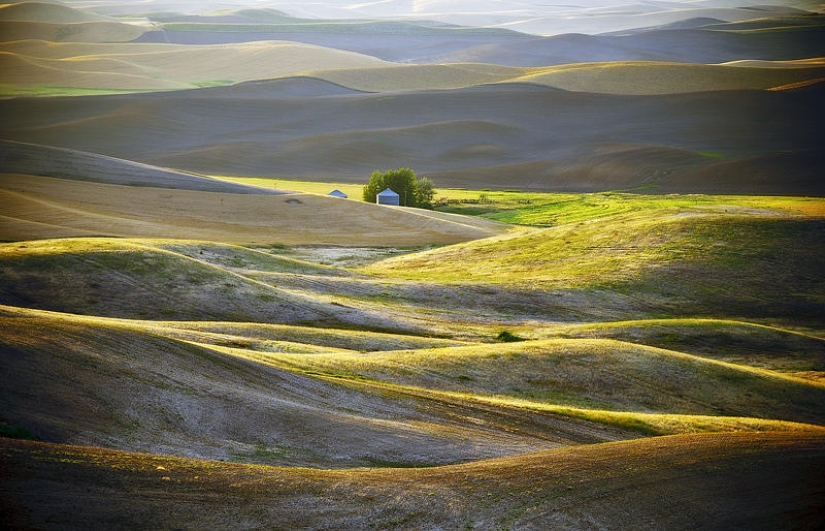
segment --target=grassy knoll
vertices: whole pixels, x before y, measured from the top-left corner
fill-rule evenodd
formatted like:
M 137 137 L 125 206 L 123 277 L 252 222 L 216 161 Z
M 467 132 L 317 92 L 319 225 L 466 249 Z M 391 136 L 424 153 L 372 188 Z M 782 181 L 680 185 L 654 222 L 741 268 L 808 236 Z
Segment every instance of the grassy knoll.
M 0 228 L 0 240 L 8 241 L 78 236 L 111 236 L 127 238 L 167 238 L 267 246 L 288 245 L 393 246 L 414 246 L 452 243 L 485 237 L 507 230 L 501 224 L 478 218 L 457 217 L 418 209 L 395 210 L 359 201 L 342 201 L 336 198 L 309 194 L 256 193 L 255 189 L 163 171 L 65 150 L 46 150 L 21 144 L 12 147 L 12 163 L 17 165 L 21 174 L 5 174 L 0 182 L 0 197 L 6 218 Z M 32 173 L 64 175 L 64 166 L 55 160 L 72 167 L 83 166 L 63 178 L 38 177 Z M 170 178 L 182 189 L 168 189 Z M 229 193 L 203 193 L 207 191 L 217 191 Z M 115 166 L 116 172 L 106 171 Z
M 524 330 L 535 338 L 559 337 L 572 338 L 609 338 L 694 354 L 709 358 L 812 377 L 825 368 L 825 339 L 820 335 L 739 321 L 711 319 L 648 319 L 635 321 L 578 324 L 547 327 L 543 329 L 531 328 Z
M 417 395 L 380 387 L 355 387 L 317 373 L 260 362 L 284 351 L 312 356 L 320 352 L 347 352 L 324 345 L 331 335 L 321 330 L 316 346 L 229 335 L 224 332 L 207 333 L 170 324 L 127 321 L 10 309 L 0 314 L 0 349 L 5 367 L 0 379 L 0 398 L 6 406 L 2 421 L 20 433 L 31 433 L 39 440 L 248 462 L 337 468 L 370 465 L 376 462 L 427 465 L 461 462 L 562 446 L 626 438 L 634 434 L 624 429 L 606 429 L 591 423 L 563 422 L 546 413 L 437 396 Z M 467 425 L 466 418 L 478 418 L 479 424 Z M 372 339 L 352 332 L 356 341 Z M 372 336 L 384 342 L 393 338 Z M 40 390 L 34 399 L 30 389 Z
M 581 339 L 530 341 L 523 344 L 503 344 L 364 354 L 339 352 L 309 356 L 278 354 L 265 357 L 275 363 L 286 363 L 302 369 L 351 378 L 362 378 L 427 389 L 493 396 L 506 396 L 551 404 L 639 412 L 772 418 L 825 424 L 821 411 L 825 405 L 825 386 L 782 375 L 772 371 L 712 360 L 682 353 L 610 340 Z
M 823 276 L 820 268 L 823 219 L 820 215 L 788 215 L 773 211 L 720 205 L 712 208 L 674 208 L 639 210 L 536 229 L 386 260 L 365 268 L 367 272 L 412 280 L 449 283 L 483 283 L 543 290 L 581 290 L 616 294 L 626 297 L 630 306 L 665 315 L 769 317 L 799 319 L 811 323 L 821 322 Z
M 10 305 L 91 315 L 148 319 L 199 319 L 272 322 L 276 323 L 337 322 L 339 317 L 353 312 L 298 293 L 291 293 L 201 260 L 154 246 L 148 241 L 141 242 L 99 238 L 51 240 L 0 245 L 0 265 L 5 279 L 0 287 L 0 302 Z M 290 269 L 300 266 L 296 262 L 246 250 L 246 256 L 257 258 L 256 269 L 282 270 L 285 264 Z M 213 253 L 205 246 L 207 256 L 215 258 L 223 251 L 224 259 L 240 261 L 242 252 L 230 259 L 219 245 Z

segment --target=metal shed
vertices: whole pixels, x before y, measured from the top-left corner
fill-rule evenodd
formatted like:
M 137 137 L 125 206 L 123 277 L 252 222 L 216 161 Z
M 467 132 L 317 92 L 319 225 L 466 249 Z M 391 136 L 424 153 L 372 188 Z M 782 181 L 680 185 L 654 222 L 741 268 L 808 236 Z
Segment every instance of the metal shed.
M 400 204 L 400 196 L 390 188 L 388 188 L 376 195 L 376 204 L 399 206 Z

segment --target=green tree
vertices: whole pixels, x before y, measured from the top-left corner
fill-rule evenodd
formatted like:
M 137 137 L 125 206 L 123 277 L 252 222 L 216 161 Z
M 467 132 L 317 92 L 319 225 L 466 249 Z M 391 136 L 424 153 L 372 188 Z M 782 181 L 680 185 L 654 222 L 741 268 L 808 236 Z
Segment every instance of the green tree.
M 369 202 L 375 202 L 378 194 L 388 188 L 399 194 L 399 201 L 401 206 L 415 206 L 427 208 L 432 208 L 432 203 L 435 193 L 432 182 L 426 178 L 419 180 L 413 170 L 405 167 L 384 172 L 374 171 L 371 175 L 369 183 L 363 187 L 363 200 Z
M 435 195 L 434 185 L 430 179 L 426 177 L 423 177 L 417 181 L 416 193 L 415 196 L 416 206 L 423 208 L 433 209 L 434 207 L 433 203 Z
M 371 175 L 370 179 L 367 185 L 364 186 L 363 191 L 363 201 L 375 203 L 377 195 L 386 188 L 383 173 L 375 169 Z

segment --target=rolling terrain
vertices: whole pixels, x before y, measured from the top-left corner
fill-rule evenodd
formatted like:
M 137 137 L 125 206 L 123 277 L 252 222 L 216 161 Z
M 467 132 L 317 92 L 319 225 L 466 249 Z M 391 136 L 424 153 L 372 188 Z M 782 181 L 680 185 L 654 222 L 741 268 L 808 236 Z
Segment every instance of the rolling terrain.
M 661 192 L 747 193 L 821 195 L 822 152 L 817 128 L 822 121 L 821 84 L 780 91 L 728 91 L 638 96 L 566 92 L 525 84 L 490 85 L 470 89 L 353 95 L 326 81 L 302 80 L 299 85 L 322 94 L 305 100 L 294 97 L 296 79 L 185 92 L 91 98 L 1 100 L 0 111 L 6 118 L 0 130 L 7 139 L 66 148 L 204 173 L 265 176 L 296 179 L 360 182 L 376 168 L 408 166 L 433 177 L 439 186 L 502 189 L 590 191 L 650 187 Z
M 631 528 L 684 527 L 727 528 L 780 527 L 806 528 L 817 522 L 822 492 L 822 435 L 742 434 L 719 437 L 705 435 L 643 440 L 624 444 L 592 445 L 444 468 L 326 471 L 242 465 L 29 442 L 3 441 L 3 466 L 29 486 L 24 492 L 9 493 L 8 500 L 39 509 L 28 514 L 14 509 L 3 513 L 9 525 L 50 527 L 59 520 L 66 529 L 93 526 L 116 528 L 135 521 L 158 527 L 190 527 L 193 520 L 205 525 L 248 526 L 255 521 L 282 528 L 327 529 L 333 526 L 355 529 L 373 526 L 392 528 L 466 528 L 575 529 L 619 526 Z M 80 512 L 63 509 L 77 504 L 89 510 Z
M 194 172 L 324 181 L 359 182 L 374 169 L 407 166 L 434 177 L 442 187 L 592 191 L 646 187 L 660 192 L 821 195 L 822 154 L 819 127 L 823 120 L 822 81 L 825 77 L 822 15 L 803 4 L 782 7 L 731 5 L 715 9 L 715 14 L 650 6 L 586 12 L 591 22 L 626 16 L 637 20 L 633 30 L 619 25 L 599 33 L 514 32 L 522 24 L 539 24 L 552 15 L 530 2 L 510 13 L 496 13 L 497 5 L 477 6 L 479 16 L 499 17 L 499 23 L 458 26 L 438 2 L 415 6 L 414 16 L 404 2 L 381 3 L 394 18 L 369 18 L 367 5 L 330 9 L 335 16 L 310 15 L 272 3 L 259 9 L 232 9 L 194 14 L 136 6 L 94 12 L 83 6 L 23 2 L 6 6 L 3 24 L 116 23 L 149 32 L 139 38 L 97 40 L 15 36 L 11 30 L 0 48 L 4 74 L 0 87 L 9 96 L 35 96 L 0 100 L 3 139 L 71 149 Z M 574 27 L 573 13 L 557 8 Z
M 697 504 L 675 520 L 743 526 L 754 519 L 812 524 L 819 483 L 803 481 L 821 465 L 824 402 L 820 243 L 821 201 L 790 198 L 708 198 L 703 205 L 679 196 L 654 201 L 620 193 L 606 211 L 593 194 L 565 214 L 584 221 L 557 219 L 558 227 L 511 228 L 508 234 L 422 252 L 403 254 L 353 267 L 318 263 L 325 251 L 346 258 L 346 249 L 226 244 L 176 239 L 86 238 L 22 241 L 0 245 L 4 433 L 43 442 L 3 442 L 7 521 L 14 525 L 123 525 L 160 504 L 156 488 L 166 491 L 161 512 L 209 504 L 207 520 L 223 526 L 246 520 L 318 528 L 330 522 L 349 528 L 384 521 L 389 527 L 456 526 L 539 528 L 555 523 L 570 528 L 648 518 L 669 523 L 654 492 L 670 491 Z M 80 515 L 64 512 L 69 500 L 105 492 L 121 517 L 90 502 Z M 618 242 L 619 228 L 646 245 L 620 253 L 600 243 L 607 233 Z M 793 483 L 792 495 L 768 506 L 751 500 Z M 564 261 L 567 273 L 541 276 L 535 259 Z M 615 513 L 617 491 L 634 500 L 625 513 Z M 68 460 L 69 483 L 54 472 L 56 464 Z M 610 496 L 610 504 L 594 509 L 590 496 Z M 259 195 L 225 193 L 251 205 Z M 675 277 L 652 272 L 648 267 L 679 269 Z M 717 509 L 706 492 L 726 493 Z M 500 343 L 502 328 L 521 341 Z M 450 263 L 456 278 L 433 268 Z M 437 513 L 421 512 L 422 505 L 436 502 Z M 761 237 L 741 241 L 739 229 Z M 725 287 L 707 283 L 708 278 L 726 279 Z M 120 500 L 123 487 L 139 494 Z M 282 511 L 291 502 L 308 509 Z M 741 490 L 758 483 L 760 494 Z M 753 230 L 752 222 L 776 228 Z M 790 246 L 775 230 L 798 243 Z
M 6 529 L 682 529 L 814 529 L 822 527 L 825 490 L 825 191 L 822 136 L 825 57 L 822 4 L 803 0 L 755 7 L 744 0 L 623 4 L 605 0 L 583 7 L 525 0 L 476 2 L 471 13 L 457 0 L 305 3 L 225 1 L 67 2 L 14 2 L 0 7 L 0 526 Z M 435 209 L 396 208 L 358 200 L 371 171 L 406 166 L 436 182 Z M 327 196 L 334 187 L 348 191 L 349 200 Z

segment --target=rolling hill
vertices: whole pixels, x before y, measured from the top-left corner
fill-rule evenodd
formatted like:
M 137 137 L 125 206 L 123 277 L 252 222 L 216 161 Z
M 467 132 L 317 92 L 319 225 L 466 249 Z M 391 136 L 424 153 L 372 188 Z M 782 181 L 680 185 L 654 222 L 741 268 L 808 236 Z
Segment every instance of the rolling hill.
M 169 44 L 91 43 L 56 43 L 30 39 L 8 43 L 5 47 L 6 73 L 2 81 L 19 90 L 53 87 L 84 89 L 112 89 L 116 92 L 123 92 L 196 88 L 200 86 L 223 85 L 252 80 L 294 75 L 313 70 L 335 68 L 364 68 L 384 64 L 380 60 L 347 52 L 298 43 L 264 41 L 231 45 L 219 45 L 195 47 Z
M 823 440 L 821 435 L 771 434 L 687 435 L 683 436 L 580 447 L 452 467 L 341 471 L 264 467 L 2 439 L 0 458 L 6 472 L 0 481 L 8 509 L 1 514 L 9 527 L 39 526 L 124 528 L 135 521 L 158 527 L 190 527 L 192 522 L 229 527 L 253 524 L 291 528 L 322 528 L 330 522 L 353 529 L 375 524 L 398 528 L 457 527 L 484 529 L 511 526 L 523 529 L 575 529 L 600 525 L 638 528 L 699 526 L 704 528 L 807 527 L 818 524 L 822 486 L 818 479 L 823 472 Z
M 619 34 L 537 37 L 514 32 L 457 26 L 423 16 L 428 5 L 415 20 L 318 19 L 265 8 L 199 14 L 139 12 L 171 33 L 191 34 L 191 44 L 58 42 L 21 40 L 3 43 L 4 89 L 10 95 L 64 95 L 185 90 L 179 94 L 137 94 L 116 98 L 45 101 L 20 97 L 0 101 L 5 120 L 0 133 L 6 139 L 67 148 L 199 172 L 358 182 L 375 169 L 406 165 L 434 177 L 441 186 L 584 191 L 652 187 L 662 192 L 821 194 L 822 157 L 816 128 L 821 119 L 822 78 L 821 16 L 784 7 L 730 8 L 737 15 L 688 19 L 693 23 L 662 23 Z M 110 22 L 85 10 L 69 16 L 66 9 L 16 5 L 25 23 L 49 24 L 67 17 L 92 23 Z M 196 43 L 201 33 L 229 36 L 210 45 Z M 673 11 L 659 7 L 655 15 L 672 16 Z
M 823 95 L 825 72 L 821 4 L 812 0 L 755 6 L 736 0 L 560 5 L 532 0 L 461 2 L 454 0 L 307 3 L 181 0 L 101 2 L 69 0 L 0 5 L 0 527 L 11 529 L 694 529 L 821 529 L 825 463 L 825 332 Z M 356 199 L 371 172 L 407 166 L 436 182 L 435 210 L 379 206 Z M 326 196 L 334 187 L 347 191 L 349 200 Z
M 819 290 L 821 279 L 818 265 L 822 228 L 819 218 L 777 216 L 772 213 L 751 212 L 731 206 L 728 213 L 674 210 L 655 213 L 619 215 L 498 237 L 408 256 L 392 258 L 371 266 L 370 270 L 403 278 L 420 280 L 530 286 L 540 290 L 601 290 L 626 296 L 626 300 L 614 303 L 640 311 L 715 316 L 714 308 L 723 308 L 724 315 L 785 317 L 789 319 L 809 319 L 814 323 L 822 318 Z
M 31 21 L 58 24 L 67 24 L 106 21 L 112 21 L 110 18 L 87 11 L 82 11 L 57 2 L 22 1 L 0 5 L 0 21 Z
M 8 361 L 2 396 L 10 405 L 3 422 L 24 427 L 39 439 L 211 459 L 336 468 L 372 465 L 376 463 L 423 464 L 451 463 L 628 436 L 626 432 L 590 426 L 579 421 L 554 421 L 552 416 L 395 393 L 366 388 L 356 389 L 320 378 L 272 367 L 191 342 L 163 338 L 162 328 L 61 315 L 4 311 L 3 357 Z M 487 420 L 469 430 L 455 411 Z M 33 402 L 26 397 L 26 389 L 43 388 L 43 397 Z
M 363 183 L 372 170 L 408 166 L 434 178 L 437 186 L 465 188 L 472 182 L 476 188 L 585 191 L 627 189 L 645 185 L 661 192 L 705 192 L 822 195 L 821 150 L 817 128 L 822 119 L 821 84 L 781 91 L 722 91 L 681 94 L 631 96 L 565 92 L 535 85 L 499 84 L 456 90 L 413 91 L 385 94 L 357 94 L 322 81 L 288 80 L 162 94 L 60 99 L 32 98 L 0 100 L 0 111 L 5 117 L 0 134 L 7 139 L 90 152 L 167 167 L 227 175 L 255 175 L 297 179 Z M 316 96 L 296 99 L 296 86 L 313 88 Z
M 13 2 L 0 5 L 0 41 L 14 41 L 26 39 L 42 39 L 52 41 L 87 42 L 127 42 L 136 39 L 145 33 L 148 28 L 137 24 L 126 23 L 88 11 L 79 10 L 57 2 L 23 1 L 25 2 Z

